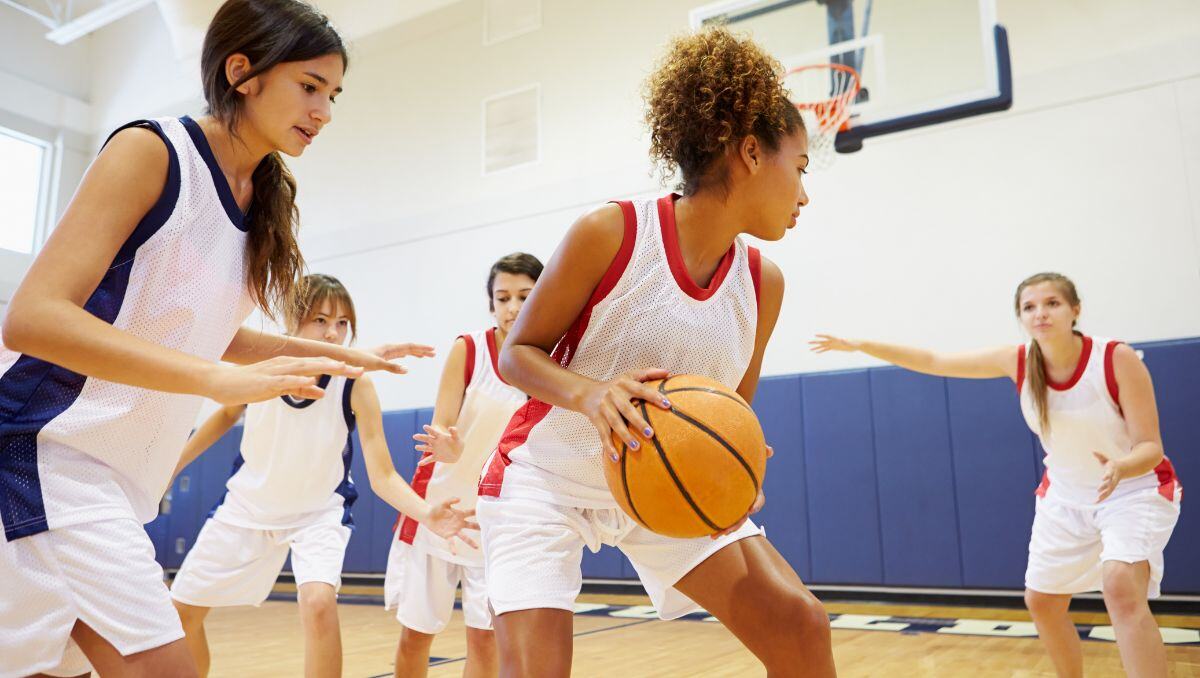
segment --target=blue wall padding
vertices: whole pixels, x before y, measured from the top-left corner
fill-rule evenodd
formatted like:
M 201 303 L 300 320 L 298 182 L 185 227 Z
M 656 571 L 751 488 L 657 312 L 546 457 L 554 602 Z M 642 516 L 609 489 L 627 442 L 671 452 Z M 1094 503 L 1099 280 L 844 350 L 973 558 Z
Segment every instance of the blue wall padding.
M 888 367 L 763 378 L 753 404 L 776 455 L 767 464 L 765 509 L 753 519 L 767 528 L 768 539 L 809 583 L 952 588 L 1021 588 L 1034 509 L 1033 492 L 1042 476 L 1042 449 L 1021 418 L 1014 386 L 1008 379 L 968 380 L 934 378 Z M 1164 446 L 1186 487 L 1200 488 L 1200 338 L 1138 344 L 1154 380 Z M 241 428 L 237 426 L 173 484 L 171 511 L 146 526 L 164 567 L 178 567 L 177 540 L 189 549 L 209 510 L 219 498 L 239 444 Z M 372 495 L 357 441 L 353 474 L 361 495 L 354 511 L 357 526 L 347 554 L 347 573 L 383 573 L 397 511 Z M 1184 503 L 1182 516 L 1166 552 L 1165 593 L 1200 593 L 1200 516 L 1195 516 L 1191 501 Z M 394 463 L 406 480 L 411 479 L 417 458 L 410 436 L 433 417 L 431 408 L 385 413 L 384 425 Z M 584 553 L 582 565 L 585 578 L 631 579 L 637 576 L 621 552 L 607 546 L 598 554 Z
M 883 562 L 869 374 L 865 369 L 851 372 L 807 375 L 802 378 L 802 419 L 809 516 L 811 581 L 845 584 L 879 584 L 883 582 Z

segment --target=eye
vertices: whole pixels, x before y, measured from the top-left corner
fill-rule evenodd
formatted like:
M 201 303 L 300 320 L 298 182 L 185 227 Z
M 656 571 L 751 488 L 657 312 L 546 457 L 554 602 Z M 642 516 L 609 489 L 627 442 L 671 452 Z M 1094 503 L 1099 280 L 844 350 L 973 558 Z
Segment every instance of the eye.
M 309 83 L 301 83 L 301 87 L 305 90 L 304 91 L 310 94 L 317 92 L 317 87 Z
M 349 324 L 347 320 L 342 320 L 338 322 L 340 326 L 345 327 Z

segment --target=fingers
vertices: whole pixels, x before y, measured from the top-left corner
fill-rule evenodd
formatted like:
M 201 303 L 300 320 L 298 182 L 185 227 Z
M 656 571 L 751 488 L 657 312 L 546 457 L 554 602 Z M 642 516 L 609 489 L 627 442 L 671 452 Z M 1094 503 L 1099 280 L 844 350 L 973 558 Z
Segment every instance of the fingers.
M 748 518 L 748 516 L 744 516 L 743 518 L 730 527 L 720 532 L 711 535 L 710 538 L 714 540 L 732 533 L 736 531 L 742 527 Z
M 770 445 L 766 445 L 766 456 L 768 459 L 772 457 L 773 457 L 774 453 L 773 447 Z
M 671 409 L 671 404 L 669 398 L 655 389 L 643 383 L 637 382 L 632 382 L 625 385 L 632 399 L 642 400 L 661 409 Z
M 379 363 L 365 369 L 386 371 L 386 372 L 394 374 L 407 374 L 407 369 L 401 364 L 388 361 L 379 361 Z
M 653 437 L 653 430 L 637 408 L 631 401 L 626 400 L 621 402 L 616 403 L 616 408 L 623 419 L 622 425 L 627 422 L 628 429 L 636 430 L 647 439 Z M 637 449 L 640 443 L 636 437 L 625 438 L 623 435 L 622 437 L 633 449 Z
M 324 357 L 299 358 L 295 357 L 281 357 L 258 363 L 253 366 L 270 374 L 305 376 L 318 376 L 328 374 L 334 376 L 343 376 L 354 378 L 362 375 L 362 368 L 350 365 L 344 362 Z
M 415 448 L 423 454 L 422 458 L 418 461 L 417 465 L 418 467 L 431 465 L 437 461 L 431 449 L 426 446 L 418 446 Z
M 670 375 L 668 370 L 657 368 L 649 368 L 647 369 L 637 370 L 627 373 L 628 377 L 638 382 L 650 381 L 660 379 L 665 379 Z
M 603 453 L 612 461 L 617 463 L 620 459 L 619 454 L 612 441 L 612 430 L 607 421 L 602 417 L 592 419 L 592 424 L 597 429 L 601 443 Z
M 455 537 L 460 540 L 465 544 L 475 549 L 479 548 L 477 542 L 469 537 L 464 535 L 461 532 Z M 451 539 L 451 545 L 453 542 Z M 453 553 L 453 546 L 452 551 Z
M 1093 451 L 1093 455 L 1103 464 L 1107 464 L 1109 462 L 1109 458 L 1100 452 L 1096 451 Z
M 447 431 L 452 440 L 457 441 L 459 438 L 459 432 L 456 426 L 450 426 Z
M 636 449 L 641 445 L 638 441 L 630 432 L 624 420 L 614 407 L 610 404 L 602 409 L 601 414 L 604 418 L 610 430 L 627 445 L 632 449 Z M 615 448 L 614 453 L 611 458 L 614 462 L 619 461 L 619 457 L 615 453 Z M 611 445 L 611 435 L 606 437 Z

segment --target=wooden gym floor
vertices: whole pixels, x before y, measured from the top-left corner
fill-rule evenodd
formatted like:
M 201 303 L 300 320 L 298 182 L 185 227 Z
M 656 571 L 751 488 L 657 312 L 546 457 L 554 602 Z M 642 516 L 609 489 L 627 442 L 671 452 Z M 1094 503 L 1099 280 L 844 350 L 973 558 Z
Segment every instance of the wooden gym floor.
M 861 616 L 903 617 L 903 623 L 882 625 L 886 630 L 833 629 L 833 646 L 840 677 L 968 676 L 972 678 L 1054 676 L 1052 666 L 1036 638 L 989 637 L 932 632 L 954 618 L 1028 623 L 1029 617 L 1023 610 L 867 603 L 826 603 L 832 615 L 860 615 L 840 618 L 845 626 L 870 620 Z M 765 676 L 757 662 L 720 624 L 695 618 L 666 622 L 641 617 L 645 610 L 635 607 L 649 604 L 643 596 L 583 595 L 579 602 L 619 607 L 575 616 L 574 674 L 578 676 L 621 676 L 625 678 L 665 676 Z M 303 675 L 303 640 L 295 602 L 272 599 L 259 608 L 248 607 L 216 609 L 208 616 L 207 629 L 212 651 L 212 677 L 293 676 Z M 400 625 L 379 603 L 340 603 L 345 676 L 352 678 L 390 676 Z M 1200 676 L 1200 616 L 1159 615 L 1159 626 L 1178 628 L 1175 639 L 1194 642 L 1167 645 L 1174 677 Z M 449 628 L 434 641 L 430 676 L 461 676 L 465 646 L 461 612 L 456 610 Z M 1115 643 L 1091 639 L 1082 643 L 1088 677 L 1123 676 Z M 344 587 L 343 595 L 369 601 L 380 593 L 378 587 Z M 1103 613 L 1074 613 L 1077 625 L 1107 625 L 1108 621 Z M 283 584 L 276 590 L 286 597 L 288 589 Z

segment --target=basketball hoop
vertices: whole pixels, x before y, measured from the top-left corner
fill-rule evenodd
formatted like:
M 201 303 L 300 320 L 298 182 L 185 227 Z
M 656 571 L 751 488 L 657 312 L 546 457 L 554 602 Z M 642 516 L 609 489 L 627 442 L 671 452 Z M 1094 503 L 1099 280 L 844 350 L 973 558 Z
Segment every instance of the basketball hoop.
M 809 167 L 819 169 L 830 166 L 836 157 L 835 141 L 838 131 L 849 128 L 850 107 L 860 90 L 859 76 L 853 68 L 839 63 L 822 63 L 802 66 L 789 70 L 783 80 L 783 84 L 790 91 L 792 100 L 803 118 L 808 135 Z

